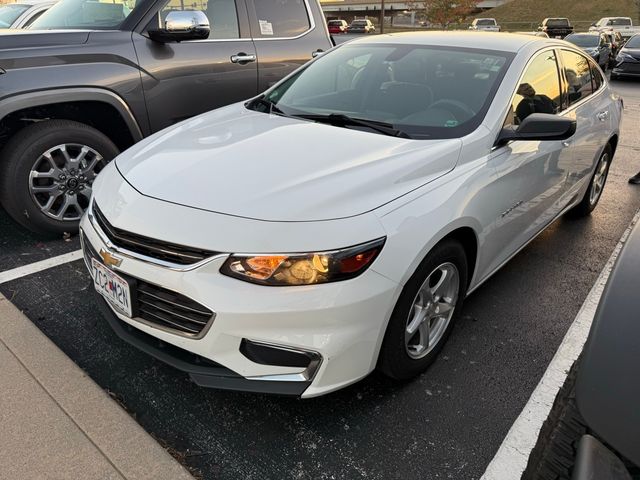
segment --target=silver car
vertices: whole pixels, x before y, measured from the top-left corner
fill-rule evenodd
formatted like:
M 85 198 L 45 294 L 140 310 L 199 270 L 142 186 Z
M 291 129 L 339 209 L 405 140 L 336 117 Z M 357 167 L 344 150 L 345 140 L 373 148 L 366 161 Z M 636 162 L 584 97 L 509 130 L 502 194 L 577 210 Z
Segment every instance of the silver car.
M 20 29 L 27 28 L 52 6 L 56 3 L 56 1 L 44 0 L 45 1 L 33 0 L 27 0 L 10 4 L 0 5 L 0 30 L 5 29 Z

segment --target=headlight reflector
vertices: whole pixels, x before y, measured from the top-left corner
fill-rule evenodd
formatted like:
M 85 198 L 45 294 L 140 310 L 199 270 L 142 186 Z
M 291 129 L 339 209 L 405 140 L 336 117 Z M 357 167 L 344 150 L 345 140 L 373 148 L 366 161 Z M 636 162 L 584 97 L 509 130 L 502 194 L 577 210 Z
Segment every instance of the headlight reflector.
M 384 245 L 385 237 L 364 244 L 337 250 L 323 252 L 269 255 L 271 254 L 249 255 L 233 254 L 225 262 L 221 268 L 221 273 L 241 280 L 262 285 L 277 286 L 308 285 L 340 281 L 355 277 L 363 273 L 375 259 Z

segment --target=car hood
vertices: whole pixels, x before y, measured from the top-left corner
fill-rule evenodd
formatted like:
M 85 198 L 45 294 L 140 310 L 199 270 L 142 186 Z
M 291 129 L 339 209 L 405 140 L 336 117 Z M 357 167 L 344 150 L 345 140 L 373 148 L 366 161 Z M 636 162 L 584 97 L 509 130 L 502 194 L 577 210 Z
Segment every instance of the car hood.
M 443 175 L 454 168 L 461 148 L 462 140 L 410 140 L 252 111 L 238 103 L 197 117 L 160 132 L 139 143 L 117 158 L 116 166 L 125 179 L 141 194 L 169 202 L 214 212 L 268 221 L 314 221 L 350 217 L 370 211 L 407 193 Z
M 10 30 L 0 30 L 0 51 L 5 50 L 39 47 L 47 47 L 67 45 L 80 45 L 86 43 L 90 32 L 83 30 L 55 30 L 37 31 L 8 29 Z

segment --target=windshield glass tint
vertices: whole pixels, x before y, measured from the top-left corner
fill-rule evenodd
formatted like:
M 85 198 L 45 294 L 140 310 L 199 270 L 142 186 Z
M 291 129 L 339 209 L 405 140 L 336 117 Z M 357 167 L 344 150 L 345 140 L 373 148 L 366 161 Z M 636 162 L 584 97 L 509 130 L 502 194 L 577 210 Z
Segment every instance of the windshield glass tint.
M 82 0 L 61 0 L 34 22 L 29 28 L 33 30 L 60 29 L 117 29 L 134 8 L 135 0 L 94 1 Z
M 565 41 L 566 40 L 578 46 L 583 47 L 596 47 L 599 45 L 600 37 L 595 35 L 571 35 L 566 37 Z
M 9 28 L 18 17 L 30 7 L 26 5 L 13 4 L 11 5 L 6 5 L 0 6 L 0 28 L 4 29 Z
M 286 115 L 323 115 L 338 114 L 360 119 L 384 122 L 416 138 L 453 138 L 469 133 L 479 125 L 512 58 L 512 54 L 468 49 L 406 45 L 356 45 L 344 45 L 319 58 L 297 74 L 267 93 L 266 100 L 276 105 Z
M 640 35 L 636 35 L 638 36 L 634 36 L 625 44 L 625 48 L 640 48 Z

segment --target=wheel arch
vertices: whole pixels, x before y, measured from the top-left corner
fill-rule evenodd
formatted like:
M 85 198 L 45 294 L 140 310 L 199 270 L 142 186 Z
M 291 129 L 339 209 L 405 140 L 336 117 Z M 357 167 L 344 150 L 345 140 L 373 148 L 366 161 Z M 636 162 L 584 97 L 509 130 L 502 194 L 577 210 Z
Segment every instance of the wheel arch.
M 125 101 L 118 95 L 108 90 L 100 88 L 73 88 L 38 91 L 13 96 L 3 99 L 0 103 L 0 146 L 5 143 L 6 139 L 29 123 L 50 118 L 55 118 L 79 121 L 90 125 L 99 130 L 114 141 L 118 146 L 122 150 L 145 137 L 138 123 Z M 70 106 L 75 108 L 75 113 L 69 113 Z M 115 128 L 108 124 L 115 122 Z

